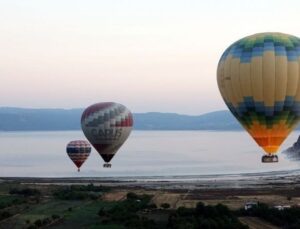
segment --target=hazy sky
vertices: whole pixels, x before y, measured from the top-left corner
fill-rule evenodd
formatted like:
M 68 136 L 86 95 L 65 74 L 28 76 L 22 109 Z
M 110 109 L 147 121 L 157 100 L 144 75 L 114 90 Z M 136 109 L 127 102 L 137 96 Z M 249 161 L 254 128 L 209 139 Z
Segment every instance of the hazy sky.
M 158 111 L 197 114 L 225 108 L 217 87 L 216 78 L 216 68 L 220 55 L 232 43 L 242 37 L 259 32 L 275 31 L 292 34 L 300 37 L 300 1 L 283 0 L 228 0 L 224 1 L 216 0 L 196 1 L 180 0 L 134 0 L 130 1 L 120 0 L 93 1 L 57 0 L 0 0 L 0 106 L 7 106 L 65 108 L 84 107 L 96 102 L 105 101 L 114 101 L 122 103 L 127 106 L 134 112 Z

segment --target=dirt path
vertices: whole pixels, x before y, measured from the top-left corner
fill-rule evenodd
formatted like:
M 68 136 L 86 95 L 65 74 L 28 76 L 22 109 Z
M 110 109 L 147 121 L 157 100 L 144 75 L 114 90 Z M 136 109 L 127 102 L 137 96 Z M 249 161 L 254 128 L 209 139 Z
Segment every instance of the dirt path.
M 120 201 L 126 199 L 126 194 L 127 196 L 128 191 L 121 191 L 115 190 L 117 191 L 114 191 L 106 193 L 102 196 L 102 200 L 107 201 Z
M 239 217 L 239 220 L 243 223 L 249 226 L 250 229 L 279 229 L 279 227 L 273 225 L 267 222 L 256 217 Z

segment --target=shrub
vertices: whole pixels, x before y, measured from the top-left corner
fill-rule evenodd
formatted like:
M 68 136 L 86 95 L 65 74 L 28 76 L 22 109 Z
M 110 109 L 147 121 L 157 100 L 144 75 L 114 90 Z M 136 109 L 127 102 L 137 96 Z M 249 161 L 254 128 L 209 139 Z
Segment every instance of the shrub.
M 39 196 L 41 194 L 39 190 L 30 188 L 19 189 L 17 188 L 13 188 L 8 192 L 13 195 L 13 194 L 17 195 L 30 196 Z
M 202 202 L 198 202 L 195 209 L 197 215 L 203 215 L 205 211 L 205 206 Z
M 26 228 L 28 229 L 36 229 L 38 227 L 34 225 L 31 225 Z
M 98 211 L 98 216 L 100 216 L 101 217 L 106 215 L 106 213 L 103 207 Z
M 72 187 L 62 188 L 64 189 L 59 189 L 53 192 L 53 195 L 57 198 L 63 200 L 81 200 L 90 199 L 94 200 L 98 199 L 99 194 L 97 194 L 91 191 L 81 190 L 82 189 L 81 186 L 77 187 L 78 186 L 70 186 Z M 83 187 L 85 187 L 84 185 Z
M 127 193 L 127 199 L 129 199 L 133 200 L 134 198 L 134 200 L 138 199 L 138 195 L 132 192 L 128 192 L 130 193 Z
M 219 229 L 230 229 L 228 228 L 242 229 L 249 228 L 238 221 L 237 217 L 231 213 L 231 211 L 225 206 L 221 204 L 214 206 L 205 206 L 203 203 L 199 202 L 195 209 L 181 207 L 179 208 L 169 216 L 168 223 L 168 228 L 180 229 L 183 228 Z
M 287 209 L 279 210 L 268 206 L 268 205 L 261 203 L 260 202 L 257 206 L 250 209 L 246 211 L 242 209 L 240 210 L 240 214 L 242 215 L 259 217 L 276 225 L 280 227 L 283 227 L 287 229 L 296 228 L 300 228 L 300 227 L 297 226 L 300 225 L 300 208 L 298 207 L 292 207 Z
M 43 226 L 50 224 L 51 223 L 51 219 L 47 218 L 44 218 L 42 221 L 42 225 L 45 225 Z
M 53 220 L 59 219 L 61 217 L 59 215 L 55 214 L 53 214 L 52 217 Z
M 146 206 L 148 207 L 146 208 L 151 209 L 157 209 L 157 208 L 156 204 L 153 203 Z
M 40 227 L 42 226 L 42 221 L 39 219 L 34 222 L 35 226 Z
M 0 213 L 0 220 L 2 220 L 10 217 L 13 215 L 11 213 L 7 211 L 4 211 Z
M 170 208 L 170 204 L 168 203 L 162 203 L 161 206 L 162 208 L 166 209 Z

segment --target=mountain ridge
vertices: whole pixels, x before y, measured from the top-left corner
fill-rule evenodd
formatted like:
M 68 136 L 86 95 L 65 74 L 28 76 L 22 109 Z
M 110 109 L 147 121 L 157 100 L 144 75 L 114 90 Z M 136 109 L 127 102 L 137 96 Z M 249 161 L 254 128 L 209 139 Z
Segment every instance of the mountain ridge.
M 43 131 L 58 130 L 80 130 L 80 118 L 84 109 L 82 108 L 65 109 L 59 108 L 29 108 L 7 107 L 0 107 L 0 131 Z M 219 111 L 215 111 L 199 115 L 190 115 L 174 113 L 151 112 L 141 113 L 133 113 L 134 121 L 134 129 L 137 130 L 240 130 L 241 128 L 240 124 L 234 118 L 229 111 L 223 110 Z

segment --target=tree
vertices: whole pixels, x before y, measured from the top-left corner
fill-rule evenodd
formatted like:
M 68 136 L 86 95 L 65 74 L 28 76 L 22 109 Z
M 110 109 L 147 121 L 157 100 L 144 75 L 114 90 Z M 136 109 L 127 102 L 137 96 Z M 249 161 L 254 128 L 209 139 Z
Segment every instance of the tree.
M 167 209 L 170 208 L 170 204 L 168 203 L 163 203 L 160 205 L 163 209 Z
M 138 199 L 138 195 L 132 192 L 128 192 L 130 193 L 127 193 L 127 199 Z

